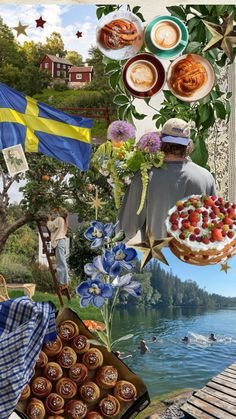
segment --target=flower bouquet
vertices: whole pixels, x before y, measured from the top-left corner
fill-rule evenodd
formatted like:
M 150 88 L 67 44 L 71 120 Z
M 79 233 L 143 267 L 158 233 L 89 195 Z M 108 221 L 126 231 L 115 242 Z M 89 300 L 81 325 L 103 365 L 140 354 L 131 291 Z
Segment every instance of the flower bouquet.
M 92 263 L 89 263 L 84 266 L 84 270 L 89 279 L 80 283 L 76 289 L 76 293 L 80 296 L 80 307 L 86 307 L 91 304 L 95 307 L 101 310 L 105 328 L 93 326 L 93 331 L 97 336 L 99 343 L 105 346 L 110 352 L 115 343 L 132 337 L 132 335 L 126 335 L 115 341 L 112 341 L 112 323 L 115 306 L 117 304 L 120 292 L 125 292 L 130 294 L 135 297 L 141 296 L 141 283 L 132 280 L 132 275 L 131 271 L 135 269 L 135 263 L 137 256 L 136 250 L 132 248 L 127 248 L 123 242 L 124 236 L 123 232 L 119 232 L 116 236 L 115 231 L 116 225 L 111 223 L 105 224 L 94 220 L 83 235 L 91 242 L 91 248 L 101 248 L 102 254 L 94 258 Z
M 125 121 L 113 121 L 109 127 L 107 135 L 108 139 L 105 143 L 99 146 L 93 158 L 94 163 L 102 175 L 106 176 L 109 182 L 114 189 L 114 196 L 116 208 L 119 209 L 121 199 L 125 192 L 126 187 L 130 184 L 132 178 L 137 171 L 141 171 L 142 185 L 142 193 L 139 207 L 137 213 L 138 215 L 142 211 L 145 200 L 149 178 L 148 172 L 153 166 L 157 168 L 163 166 L 164 158 L 164 153 L 160 151 L 161 141 L 157 132 L 150 132 L 143 135 L 137 143 L 135 143 L 135 128 L 129 123 Z

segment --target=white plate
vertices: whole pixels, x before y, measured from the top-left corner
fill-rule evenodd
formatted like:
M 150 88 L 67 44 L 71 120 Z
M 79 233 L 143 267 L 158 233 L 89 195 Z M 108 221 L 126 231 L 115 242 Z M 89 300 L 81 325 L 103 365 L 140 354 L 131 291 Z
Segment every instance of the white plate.
M 139 18 L 134 14 L 130 12 L 124 11 L 116 11 L 109 14 L 100 19 L 97 26 L 96 33 L 97 45 L 101 52 L 108 57 L 115 60 L 124 60 L 130 58 L 136 54 L 141 48 L 144 42 L 144 27 L 142 22 L 140 18 Z M 103 27 L 107 24 L 116 19 L 123 19 L 133 23 L 137 27 L 138 36 L 136 40 L 132 45 L 129 45 L 119 49 L 108 49 L 103 46 L 99 39 L 100 37 L 100 32 Z
M 179 57 L 174 60 L 170 65 L 167 72 L 167 82 L 169 89 L 173 94 L 175 96 L 179 99 L 186 102 L 194 102 L 199 100 L 202 99 L 208 95 L 213 88 L 215 83 L 215 73 L 213 68 L 210 62 L 201 56 L 197 54 L 187 54 Z M 201 63 L 204 67 L 207 73 L 208 78 L 205 84 L 200 88 L 191 96 L 189 97 L 181 96 L 174 91 L 169 81 L 171 77 L 172 70 L 176 63 L 183 59 L 187 57 L 189 55 L 191 55 L 195 61 Z

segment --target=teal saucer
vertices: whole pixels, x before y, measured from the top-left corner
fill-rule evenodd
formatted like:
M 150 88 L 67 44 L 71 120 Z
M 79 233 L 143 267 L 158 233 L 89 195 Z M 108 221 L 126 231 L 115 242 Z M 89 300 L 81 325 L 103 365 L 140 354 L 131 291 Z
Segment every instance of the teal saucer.
M 181 54 L 186 47 L 188 42 L 188 32 L 186 27 L 182 21 L 176 17 L 167 15 L 169 16 L 158 16 L 151 21 L 146 28 L 145 33 L 145 43 L 149 51 L 153 53 L 156 56 L 163 59 L 170 59 L 175 57 Z M 152 29 L 157 22 L 161 22 L 162 21 L 171 21 L 177 24 L 181 32 L 181 40 L 180 40 L 178 45 L 172 49 L 166 50 L 159 49 L 155 46 L 153 44 L 151 40 L 151 33 Z

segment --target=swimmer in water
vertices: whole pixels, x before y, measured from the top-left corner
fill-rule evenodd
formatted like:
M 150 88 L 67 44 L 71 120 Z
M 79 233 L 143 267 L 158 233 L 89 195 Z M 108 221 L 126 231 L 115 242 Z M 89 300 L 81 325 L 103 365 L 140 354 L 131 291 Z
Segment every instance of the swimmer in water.
M 123 357 L 123 352 L 117 351 L 114 352 L 114 353 L 118 358 L 122 360 L 132 357 L 132 356 L 131 354 L 127 355 L 124 355 Z
M 217 340 L 214 335 L 215 334 L 211 333 L 208 339 L 211 341 L 216 341 Z
M 182 342 L 187 344 L 188 342 L 189 344 L 189 339 L 186 335 L 182 340 Z
M 140 348 L 140 354 L 143 355 L 147 352 L 151 352 L 150 351 L 147 345 L 145 340 L 141 340 L 140 343 L 139 350 Z

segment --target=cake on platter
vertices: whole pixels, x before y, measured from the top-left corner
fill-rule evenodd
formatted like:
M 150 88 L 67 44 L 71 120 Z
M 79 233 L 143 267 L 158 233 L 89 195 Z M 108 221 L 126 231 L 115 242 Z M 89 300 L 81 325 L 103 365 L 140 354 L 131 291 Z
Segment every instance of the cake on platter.
M 169 246 L 173 253 L 181 260 L 188 263 L 198 265 L 207 265 L 220 263 L 236 254 L 236 205 L 227 201 L 220 197 L 201 195 L 193 195 L 176 202 L 175 206 L 169 210 L 167 219 L 165 220 L 168 235 L 173 237 L 169 244 Z

